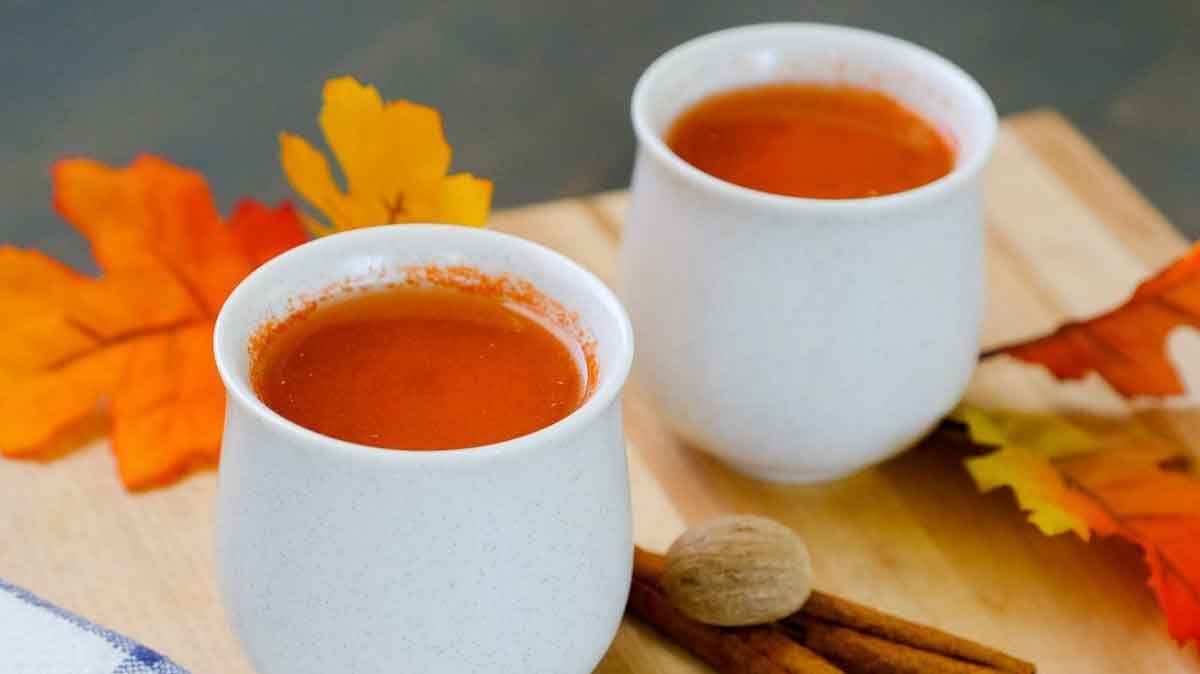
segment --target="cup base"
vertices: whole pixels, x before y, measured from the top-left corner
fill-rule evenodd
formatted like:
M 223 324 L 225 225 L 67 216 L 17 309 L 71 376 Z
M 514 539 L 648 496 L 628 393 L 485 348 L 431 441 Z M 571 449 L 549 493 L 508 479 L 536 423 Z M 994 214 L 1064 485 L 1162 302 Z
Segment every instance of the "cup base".
M 760 481 L 782 485 L 802 485 L 826 483 L 842 479 L 858 472 L 861 468 L 852 468 L 844 470 L 820 472 L 806 471 L 796 471 L 769 466 L 734 462 L 725 459 L 721 459 L 725 464 L 739 473 Z

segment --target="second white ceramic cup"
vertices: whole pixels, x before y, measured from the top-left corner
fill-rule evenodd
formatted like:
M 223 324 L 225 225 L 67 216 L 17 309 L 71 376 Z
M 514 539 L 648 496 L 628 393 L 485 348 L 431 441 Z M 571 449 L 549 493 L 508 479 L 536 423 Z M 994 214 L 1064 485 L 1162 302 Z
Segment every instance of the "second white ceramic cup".
M 628 480 L 618 398 L 632 358 L 632 336 L 624 310 L 602 282 L 567 258 L 528 241 L 489 231 L 453 226 L 405 225 L 357 230 L 313 241 L 277 257 L 248 276 L 226 301 L 215 326 L 215 358 L 228 395 L 219 484 L 216 551 L 221 592 L 234 631 L 260 674 L 357 674 L 505 672 L 588 674 L 602 657 L 619 626 L 630 581 L 632 541 Z M 449 451 L 394 451 L 358 445 L 317 434 L 279 416 L 257 398 L 250 384 L 249 341 L 266 320 L 287 316 L 294 301 L 336 284 L 368 285 L 386 282 L 408 267 L 467 265 L 488 275 L 516 275 L 578 315 L 578 324 L 593 338 L 599 375 L 589 398 L 569 417 L 529 435 L 483 447 Z
M 996 111 L 983 89 L 961 69 L 928 50 L 892 37 L 858 29 L 816 24 L 766 24 L 723 31 L 695 39 L 664 54 L 643 73 L 632 98 L 632 120 L 639 144 L 620 264 L 620 287 L 639 341 L 635 379 L 681 436 L 753 477 L 796 484 L 838 478 L 897 453 L 919 439 L 962 395 L 978 353 L 983 291 L 981 174 L 996 135 Z M 666 146 L 663 136 L 680 113 L 709 94 L 757 84 L 786 81 L 851 83 L 881 90 L 915 110 L 947 135 L 957 152 L 954 171 L 933 183 L 902 193 L 866 199 L 818 200 L 768 194 L 721 181 L 685 163 Z

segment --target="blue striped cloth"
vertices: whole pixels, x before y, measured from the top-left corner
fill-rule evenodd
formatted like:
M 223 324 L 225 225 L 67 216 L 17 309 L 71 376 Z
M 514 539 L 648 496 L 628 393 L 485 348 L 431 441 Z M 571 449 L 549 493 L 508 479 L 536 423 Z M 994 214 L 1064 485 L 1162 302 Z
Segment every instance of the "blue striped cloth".
M 0 674 L 187 674 L 186 670 L 159 654 L 121 635 L 94 624 L 17 587 L 0 580 Z

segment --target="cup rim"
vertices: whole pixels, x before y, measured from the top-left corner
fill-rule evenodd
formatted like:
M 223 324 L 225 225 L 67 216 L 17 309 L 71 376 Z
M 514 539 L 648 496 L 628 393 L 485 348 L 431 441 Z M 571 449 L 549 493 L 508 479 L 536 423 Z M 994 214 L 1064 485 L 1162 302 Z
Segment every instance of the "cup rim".
M 218 314 L 213 331 L 213 351 L 218 372 L 226 391 L 228 405 L 239 404 L 259 421 L 299 445 L 311 445 L 350 457 L 391 463 L 456 464 L 473 463 L 525 452 L 549 445 L 591 423 L 615 402 L 627 379 L 633 361 L 633 331 L 627 312 L 610 288 L 590 271 L 557 251 L 517 236 L 477 227 L 420 223 L 384 225 L 341 232 L 312 240 L 276 256 L 247 275 L 229 295 Z M 231 344 L 231 308 L 252 302 L 254 292 L 299 260 L 321 255 L 327 248 L 344 245 L 352 239 L 357 250 L 370 251 L 375 241 L 421 233 L 453 238 L 460 237 L 489 239 L 489 246 L 519 250 L 564 269 L 589 293 L 595 296 L 616 327 L 616 357 L 601 363 L 599 385 L 582 404 L 565 417 L 550 425 L 524 435 L 491 444 L 443 450 L 397 449 L 360 444 L 319 433 L 293 422 L 267 406 L 253 391 L 248 372 L 244 377 L 234 371 L 229 349 L 248 348 L 248 344 Z
M 699 187 L 753 205 L 808 212 L 857 211 L 914 204 L 930 200 L 956 189 L 979 173 L 988 160 L 998 132 L 998 118 L 993 101 L 980 84 L 961 67 L 930 49 L 894 36 L 871 30 L 835 24 L 812 22 L 772 22 L 746 25 L 715 31 L 688 40 L 659 55 L 643 72 L 636 83 L 630 102 L 631 121 L 639 144 L 678 175 Z M 691 54 L 722 42 L 754 34 L 773 33 L 799 38 L 815 32 L 836 34 L 846 40 L 871 41 L 895 50 L 907 52 L 927 61 L 963 86 L 969 96 L 979 103 L 985 117 L 982 121 L 984 135 L 966 162 L 956 164 L 949 173 L 929 183 L 904 191 L 880 196 L 846 199 L 826 199 L 776 194 L 742 186 L 711 175 L 693 166 L 674 153 L 660 136 L 651 129 L 647 116 L 647 100 L 662 72 L 677 62 L 689 58 Z

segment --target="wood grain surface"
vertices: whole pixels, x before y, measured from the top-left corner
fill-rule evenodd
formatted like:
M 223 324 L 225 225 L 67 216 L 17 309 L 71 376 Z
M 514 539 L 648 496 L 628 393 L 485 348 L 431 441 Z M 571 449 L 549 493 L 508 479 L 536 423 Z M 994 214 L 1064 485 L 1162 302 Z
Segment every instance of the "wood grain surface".
M 1069 535 L 1047 538 L 1025 522 L 1008 491 L 979 495 L 952 451 L 925 446 L 848 479 L 824 486 L 784 487 L 759 484 L 682 445 L 665 431 L 636 390 L 628 390 L 625 402 L 637 541 L 660 550 L 688 524 L 728 512 L 754 512 L 776 518 L 801 532 L 810 543 L 818 587 L 994 645 L 1036 662 L 1043 672 L 1200 672 L 1195 648 L 1180 649 L 1168 638 L 1135 548 L 1112 540 L 1084 543 Z M 197 674 L 248 674 L 252 672 L 225 625 L 214 582 L 211 551 L 214 474 L 198 474 L 173 487 L 135 496 L 122 491 L 108 453 L 99 440 L 48 465 L 0 460 L 0 576 L 113 629 L 119 630 L 174 658 Z M 1007 119 L 987 177 L 988 253 L 987 344 L 1017 339 L 1117 303 L 1146 274 L 1183 250 L 1187 242 L 1073 129 L 1053 112 L 1032 112 Z M 969 394 L 973 401 L 1030 408 L 1136 414 L 1143 422 L 1175 434 L 1200 455 L 1200 416 L 1180 405 L 1169 410 L 1133 410 L 1098 381 L 1059 385 L 1037 369 L 1003 360 L 980 367 Z M 625 199 L 619 192 L 498 212 L 492 226 L 555 247 L 611 282 Z M 626 621 L 599 674 L 679 674 L 708 671 L 642 625 Z M 1180 334 L 1170 341 L 1176 359 L 1200 365 L 1200 338 Z M 1193 390 L 1200 390 L 1200 366 L 1185 373 Z

